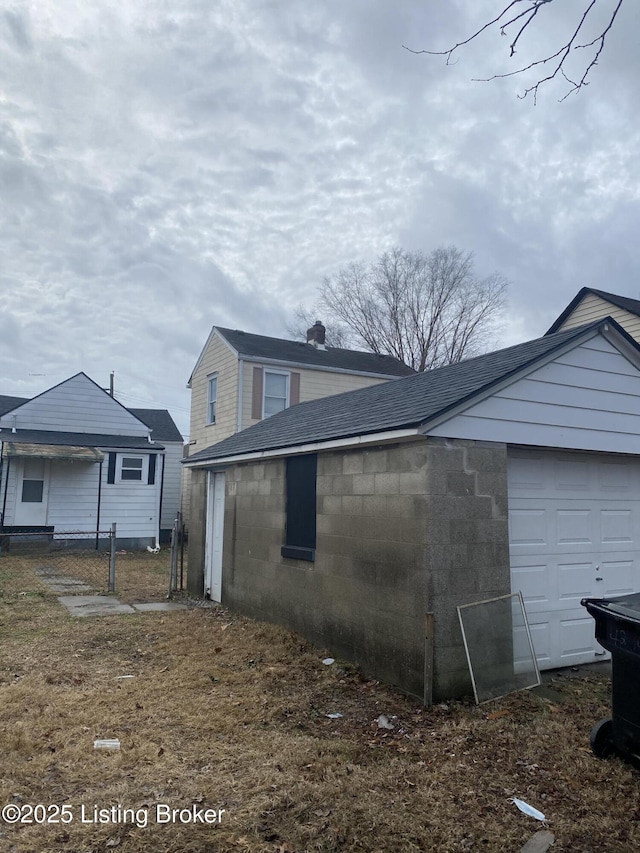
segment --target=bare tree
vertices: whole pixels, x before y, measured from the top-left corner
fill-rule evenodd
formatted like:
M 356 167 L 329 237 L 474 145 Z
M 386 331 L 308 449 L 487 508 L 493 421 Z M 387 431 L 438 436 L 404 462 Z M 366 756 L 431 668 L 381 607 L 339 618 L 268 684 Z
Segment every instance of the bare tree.
M 507 282 L 497 273 L 480 280 L 474 275 L 473 256 L 450 246 L 436 249 L 428 255 L 396 248 L 383 254 L 370 266 L 352 262 L 331 278 L 326 278 L 322 286 L 320 303 L 328 317 L 345 324 L 355 337 L 356 342 L 373 352 L 392 354 L 416 370 L 421 371 L 456 362 L 480 352 L 488 343 L 504 303 Z
M 308 329 L 312 327 L 316 321 L 320 320 L 326 328 L 325 342 L 327 346 L 337 348 L 345 348 L 350 346 L 352 336 L 347 326 L 335 318 L 327 318 L 326 307 L 317 304 L 308 309 L 301 305 L 295 309 L 292 320 L 286 326 L 288 334 L 293 338 L 297 340 L 305 341 Z
M 524 89 L 521 99 L 532 93 L 535 104 L 540 86 L 560 77 L 569 85 L 568 91 L 560 100 L 564 100 L 572 93 L 588 85 L 588 75 L 597 64 L 604 49 L 606 39 L 615 21 L 624 0 L 583 0 L 581 7 L 575 11 L 575 22 L 567 36 L 557 49 L 510 72 L 495 74 L 487 78 L 480 78 L 482 82 L 519 75 L 534 69 L 540 72 L 539 80 Z M 509 56 L 514 57 L 522 39 L 534 25 L 538 16 L 544 14 L 549 17 L 555 0 L 512 0 L 495 16 L 466 38 L 442 51 L 406 49 L 413 53 L 447 56 L 447 65 L 451 64 L 458 50 L 467 45 L 492 28 L 498 29 L 501 35 L 510 37 Z M 588 26 L 591 22 L 590 16 L 597 7 L 602 8 L 607 3 L 609 7 L 609 14 L 597 28 L 596 34 L 585 35 Z M 576 51 L 586 51 L 584 61 L 578 74 L 568 70 L 570 60 Z

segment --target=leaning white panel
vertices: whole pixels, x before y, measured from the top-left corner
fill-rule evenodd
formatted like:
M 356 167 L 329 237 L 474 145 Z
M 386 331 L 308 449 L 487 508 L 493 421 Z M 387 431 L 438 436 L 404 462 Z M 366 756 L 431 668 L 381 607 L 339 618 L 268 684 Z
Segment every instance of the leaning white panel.
M 538 686 L 541 681 L 522 595 L 519 592 L 457 607 L 459 619 L 475 697 L 478 704 L 499 698 L 513 692 Z

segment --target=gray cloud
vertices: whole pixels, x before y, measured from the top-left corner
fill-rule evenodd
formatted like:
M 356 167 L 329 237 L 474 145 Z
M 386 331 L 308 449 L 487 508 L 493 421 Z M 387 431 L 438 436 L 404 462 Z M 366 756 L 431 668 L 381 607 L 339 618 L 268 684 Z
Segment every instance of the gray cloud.
M 33 394 L 81 369 L 106 386 L 111 369 L 123 394 L 172 408 L 183 431 L 187 430 L 185 383 L 213 323 L 281 335 L 296 304 L 314 301 L 321 279 L 351 260 L 370 259 L 393 244 L 428 250 L 444 242 L 475 252 L 479 272 L 500 271 L 512 281 L 509 321 L 504 343 L 541 333 L 585 283 L 637 297 L 638 162 L 640 138 L 636 120 L 640 74 L 634 40 L 635 5 L 628 2 L 587 91 L 558 105 L 559 88 L 544 89 L 536 105 L 516 98 L 526 84 L 517 77 L 484 85 L 471 78 L 512 68 L 504 40 L 495 33 L 460 53 L 457 64 L 447 67 L 441 58 L 412 55 L 401 46 L 440 48 L 468 33 L 494 6 L 488 2 L 370 4 L 364 0 L 307 5 L 287 0 L 198 0 L 78 5 L 70 0 L 44 0 L 25 9 L 16 3 L 0 19 L 3 72 L 0 88 L 0 277 L 3 299 L 0 392 Z M 530 41 L 530 50 L 540 50 L 572 13 L 566 5 Z

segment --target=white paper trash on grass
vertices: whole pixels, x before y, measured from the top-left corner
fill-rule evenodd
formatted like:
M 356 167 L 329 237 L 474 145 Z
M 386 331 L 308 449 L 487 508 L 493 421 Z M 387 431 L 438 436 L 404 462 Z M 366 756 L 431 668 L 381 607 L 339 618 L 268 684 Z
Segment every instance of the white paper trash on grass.
M 546 818 L 544 814 L 520 799 L 513 797 L 508 801 L 514 803 L 521 812 L 540 821 L 545 822 Z
M 120 741 L 116 738 L 111 739 L 98 739 L 94 740 L 94 749 L 101 749 L 120 750 Z

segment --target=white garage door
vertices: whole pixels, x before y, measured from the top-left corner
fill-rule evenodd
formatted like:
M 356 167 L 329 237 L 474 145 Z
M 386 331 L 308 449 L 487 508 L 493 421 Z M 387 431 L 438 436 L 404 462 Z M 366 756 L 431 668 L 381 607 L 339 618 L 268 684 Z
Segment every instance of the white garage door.
M 509 523 L 512 591 L 522 591 L 539 665 L 543 669 L 589 662 L 609 657 L 594 639 L 594 621 L 580 604 L 582 597 L 604 597 L 640 591 L 640 461 L 635 457 L 541 451 L 511 451 L 509 455 Z

